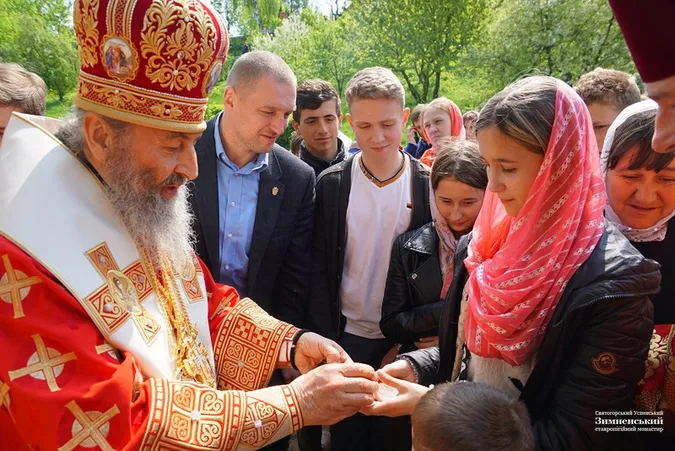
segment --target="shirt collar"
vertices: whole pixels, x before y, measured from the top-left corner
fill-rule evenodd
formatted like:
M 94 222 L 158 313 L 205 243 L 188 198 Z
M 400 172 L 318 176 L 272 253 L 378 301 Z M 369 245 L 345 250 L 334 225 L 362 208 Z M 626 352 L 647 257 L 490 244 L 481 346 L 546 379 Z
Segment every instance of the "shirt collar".
M 242 168 L 240 168 L 230 160 L 225 151 L 223 142 L 222 141 L 220 133 L 220 125 L 222 117 L 222 111 L 217 117 L 214 129 L 215 147 L 216 155 L 218 159 L 233 171 L 245 174 L 261 171 L 267 167 L 269 162 L 269 153 L 260 153 L 257 158 Z

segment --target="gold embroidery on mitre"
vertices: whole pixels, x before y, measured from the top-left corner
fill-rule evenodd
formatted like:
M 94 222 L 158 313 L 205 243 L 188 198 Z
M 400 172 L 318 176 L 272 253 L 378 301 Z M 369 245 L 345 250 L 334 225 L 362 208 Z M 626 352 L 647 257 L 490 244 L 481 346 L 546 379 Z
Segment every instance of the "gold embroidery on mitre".
M 98 86 L 91 84 L 91 90 L 97 95 L 99 103 L 106 103 L 115 108 L 122 108 L 129 109 L 129 107 L 133 108 L 137 108 L 141 105 L 147 102 L 143 99 L 138 97 L 126 91 L 106 86 Z
M 99 35 L 97 27 L 98 23 L 97 16 L 99 8 L 99 0 L 81 0 L 75 4 L 74 11 L 74 22 L 76 38 L 78 43 L 80 59 L 82 66 L 87 67 L 95 65 L 98 61 L 98 56 L 97 51 Z
M 147 58 L 146 75 L 152 82 L 158 83 L 163 88 L 179 91 L 186 89 L 190 90 L 196 87 L 211 64 L 215 53 L 216 30 L 211 17 L 199 2 L 188 2 L 184 0 L 155 0 L 145 14 L 143 28 L 141 34 L 141 51 L 143 58 Z M 169 34 L 168 27 L 175 27 L 174 31 Z M 195 30 L 199 36 L 195 36 Z
M 155 104 L 149 109 L 153 112 L 155 116 L 163 116 L 172 119 L 177 119 L 183 115 L 183 111 L 175 106 L 169 103 L 162 104 Z
M 109 76 L 114 79 L 120 81 L 127 81 L 135 79 L 139 68 L 139 59 L 138 54 L 132 42 L 124 36 L 109 34 L 103 37 L 100 48 L 102 64 Z
M 78 89 L 78 95 L 73 101 L 84 109 L 106 115 L 116 119 L 160 129 L 180 130 L 188 133 L 204 131 L 205 126 L 203 119 L 206 108 L 205 101 L 164 94 L 105 79 L 81 72 Z M 175 107 L 180 109 L 180 119 L 172 119 L 172 111 Z

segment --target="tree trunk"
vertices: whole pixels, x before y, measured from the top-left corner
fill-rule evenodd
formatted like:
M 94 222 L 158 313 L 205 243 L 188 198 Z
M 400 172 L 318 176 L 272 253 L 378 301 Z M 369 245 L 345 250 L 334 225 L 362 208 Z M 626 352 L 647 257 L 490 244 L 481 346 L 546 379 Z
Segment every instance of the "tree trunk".
M 423 103 L 424 101 L 415 87 L 410 80 L 408 75 L 405 70 L 402 70 L 401 73 L 403 76 L 406 82 L 411 93 L 415 99 L 417 103 Z
M 434 88 L 433 93 L 433 99 L 438 98 L 440 88 L 441 74 L 441 70 L 437 69 L 435 72 Z
M 260 16 L 259 5 L 258 0 L 253 0 L 251 1 L 253 17 L 255 21 L 259 31 L 263 31 Z

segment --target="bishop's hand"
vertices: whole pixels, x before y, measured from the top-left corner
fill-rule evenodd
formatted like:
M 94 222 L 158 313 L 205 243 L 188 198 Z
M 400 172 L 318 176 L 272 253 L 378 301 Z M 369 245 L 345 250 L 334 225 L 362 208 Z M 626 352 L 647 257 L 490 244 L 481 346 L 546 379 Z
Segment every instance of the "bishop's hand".
M 336 343 L 315 333 L 308 332 L 301 335 L 296 344 L 293 358 L 293 362 L 300 373 L 304 374 L 317 367 L 322 363 L 351 363 L 352 361 L 348 354 Z
M 298 401 L 298 407 L 304 419 L 305 426 L 314 425 L 332 425 L 356 413 L 361 409 L 373 403 L 375 394 L 378 388 L 377 377 L 374 370 L 368 365 L 356 363 L 345 363 L 341 364 L 327 364 L 300 376 L 289 385 L 294 388 Z

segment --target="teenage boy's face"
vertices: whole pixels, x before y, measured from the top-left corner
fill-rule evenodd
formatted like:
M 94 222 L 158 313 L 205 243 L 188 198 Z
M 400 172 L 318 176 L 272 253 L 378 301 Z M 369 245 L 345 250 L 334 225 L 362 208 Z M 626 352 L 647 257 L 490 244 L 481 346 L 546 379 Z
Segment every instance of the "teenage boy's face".
M 609 128 L 621 111 L 620 109 L 609 104 L 595 102 L 588 105 L 588 108 L 592 119 L 594 131 L 598 147 L 598 151 L 601 152 L 606 134 Z
M 337 101 L 334 99 L 323 102 L 318 109 L 303 109 L 300 113 L 299 122 L 293 121 L 293 126 L 296 131 L 303 139 L 307 148 L 311 153 L 326 154 L 336 153 L 337 149 L 337 139 L 339 126 L 342 119 L 342 115 L 337 113 Z
M 407 121 L 410 112 L 408 108 L 402 108 L 397 100 L 385 98 L 377 99 L 361 99 L 353 101 L 350 106 L 350 113 L 346 116 L 364 155 L 368 153 L 377 154 L 383 154 L 387 152 L 397 152 L 400 146 L 402 131 Z

